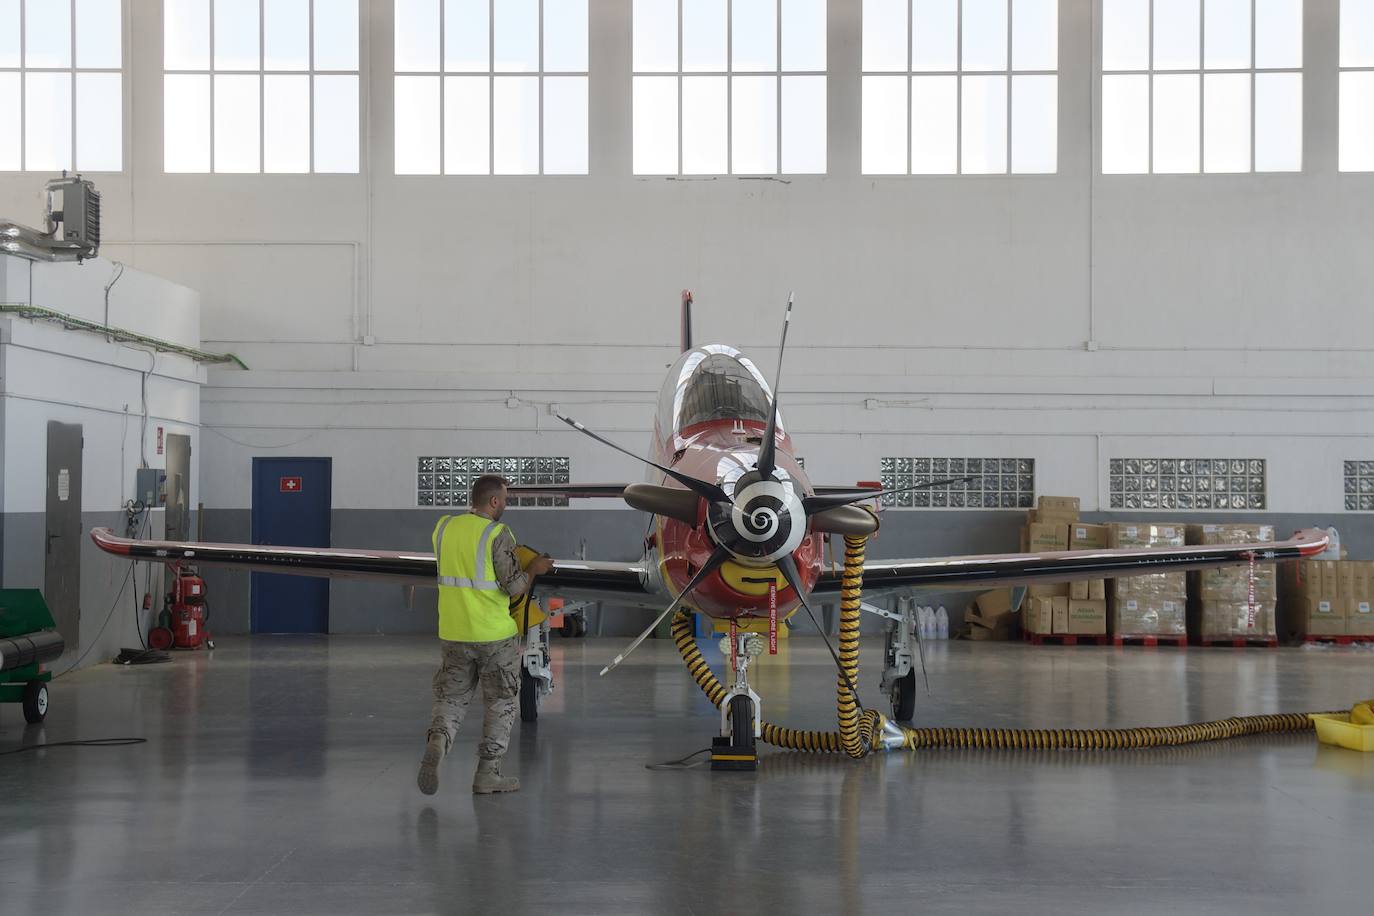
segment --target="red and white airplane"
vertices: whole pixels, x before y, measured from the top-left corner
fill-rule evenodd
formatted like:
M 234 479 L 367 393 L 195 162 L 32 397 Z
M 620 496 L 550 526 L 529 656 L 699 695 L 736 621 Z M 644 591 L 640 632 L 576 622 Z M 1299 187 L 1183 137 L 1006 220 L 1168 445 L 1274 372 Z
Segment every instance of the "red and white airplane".
M 648 483 L 510 487 L 511 495 L 616 497 L 652 515 L 652 529 L 640 562 L 559 561 L 534 585 L 536 594 L 665 609 L 608 669 L 639 645 L 662 619 L 682 604 L 715 619 L 768 617 L 770 591 L 780 620 L 817 599 L 837 600 L 842 573 L 823 569 L 822 554 L 825 534 L 870 534 L 878 528 L 878 518 L 857 504 L 897 491 L 813 485 L 794 455 L 793 440 L 780 416 L 774 390 L 751 360 L 730 345 L 690 345 L 690 293 L 683 292 L 683 353 L 670 370 L 659 395 L 650 458 L 644 459 L 564 416 L 564 422 L 605 445 L 643 461 L 651 468 Z M 1126 576 L 1306 557 L 1325 551 L 1328 533 L 1310 528 L 1276 543 L 985 555 L 869 561 L 864 568 L 864 597 L 897 591 L 971 589 L 1049 581 Z M 317 576 L 369 578 L 432 586 L 437 574 L 434 556 L 427 552 L 131 540 L 103 528 L 92 531 L 94 543 L 107 552 L 149 562 L 178 562 Z M 779 378 L 791 309 L 789 298 L 779 353 Z M 911 489 L 957 485 L 968 478 L 919 484 Z

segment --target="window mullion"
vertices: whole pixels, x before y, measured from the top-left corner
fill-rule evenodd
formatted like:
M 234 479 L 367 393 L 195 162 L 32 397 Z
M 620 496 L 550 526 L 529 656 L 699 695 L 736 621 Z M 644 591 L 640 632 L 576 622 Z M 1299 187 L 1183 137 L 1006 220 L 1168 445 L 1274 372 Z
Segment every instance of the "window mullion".
M 315 35 L 315 0 L 309 0 L 308 45 L 307 53 L 308 69 L 308 99 L 308 129 L 308 173 L 314 174 L 316 167 L 315 132 L 315 87 L 316 79 L 314 53 Z
M 210 174 L 216 173 L 215 138 L 215 48 L 214 7 L 217 0 L 210 0 L 208 22 L 210 33 L 209 54 L 207 62 L 208 70 L 207 75 L 209 86 L 209 98 L 210 102 L 209 121 L 210 136 L 208 165 Z
M 72 171 L 76 171 L 77 131 L 77 118 L 78 110 L 76 90 L 76 69 L 77 65 L 76 54 L 76 0 L 69 0 L 69 22 L 70 76 L 70 84 L 69 88 L 71 104 L 70 119 L 70 134 L 69 141 L 70 149 L 68 163 L 69 167 Z

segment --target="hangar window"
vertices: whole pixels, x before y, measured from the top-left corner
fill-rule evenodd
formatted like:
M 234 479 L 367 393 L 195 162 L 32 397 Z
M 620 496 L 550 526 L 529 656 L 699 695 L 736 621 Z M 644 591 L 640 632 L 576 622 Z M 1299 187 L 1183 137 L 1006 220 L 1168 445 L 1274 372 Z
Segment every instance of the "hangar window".
M 634 0 L 632 10 L 633 172 L 639 175 L 824 174 L 827 168 L 826 131 L 826 0 Z
M 1058 0 L 864 0 L 862 34 L 861 166 L 863 174 L 959 174 L 1054 173 L 1057 169 L 1057 120 Z
M 1101 109 L 1102 117 L 1101 161 L 1103 174 L 1142 173 L 1213 173 L 1301 171 L 1302 165 L 1302 0 L 1103 0 Z
M 1374 171 L 1374 0 L 1341 0 L 1339 30 L 1339 86 L 1338 167 L 1340 171 Z
M 1109 509 L 1200 509 L 1261 510 L 1266 508 L 1267 461 L 1259 458 L 1122 458 L 1109 461 Z
M 883 499 L 884 507 L 910 508 L 1029 508 L 1034 506 L 1035 478 L 1035 460 L 1027 458 L 966 458 L 889 457 L 881 459 L 881 484 L 884 489 L 902 488 L 952 478 L 971 476 L 973 480 L 963 483 L 886 495 Z
M 357 0 L 164 0 L 164 171 L 171 173 L 357 173 L 359 168 L 359 16 Z
M 395 0 L 395 174 L 504 175 L 585 175 L 588 171 L 588 0 Z
M 570 484 L 570 458 L 562 457 L 425 456 L 417 459 L 417 506 L 467 507 L 472 483 L 483 474 L 500 474 L 513 484 Z M 567 497 L 514 497 L 508 503 L 512 506 L 568 506 Z
M 122 14 L 120 0 L 0 0 L 0 171 L 122 171 Z
M 1368 460 L 1344 461 L 1344 506 L 1347 511 L 1374 511 L 1374 461 Z

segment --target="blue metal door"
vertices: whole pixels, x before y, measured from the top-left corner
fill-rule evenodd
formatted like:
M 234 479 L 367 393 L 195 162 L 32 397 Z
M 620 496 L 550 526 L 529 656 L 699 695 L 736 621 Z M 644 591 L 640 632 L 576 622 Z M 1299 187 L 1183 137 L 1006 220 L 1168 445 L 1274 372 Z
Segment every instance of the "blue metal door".
M 254 544 L 285 546 L 326 547 L 331 546 L 331 458 L 262 458 L 254 457 L 253 462 L 252 538 Z M 324 578 L 253 572 L 251 589 L 251 628 L 254 633 L 328 633 L 329 580 Z

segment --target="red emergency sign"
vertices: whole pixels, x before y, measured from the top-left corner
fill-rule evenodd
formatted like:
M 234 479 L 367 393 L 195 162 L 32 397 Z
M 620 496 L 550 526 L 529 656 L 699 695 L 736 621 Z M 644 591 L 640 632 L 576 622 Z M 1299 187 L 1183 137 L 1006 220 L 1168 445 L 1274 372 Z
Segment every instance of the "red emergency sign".
M 291 493 L 301 492 L 302 488 L 302 477 L 298 476 L 281 477 L 279 486 L 280 492 Z

